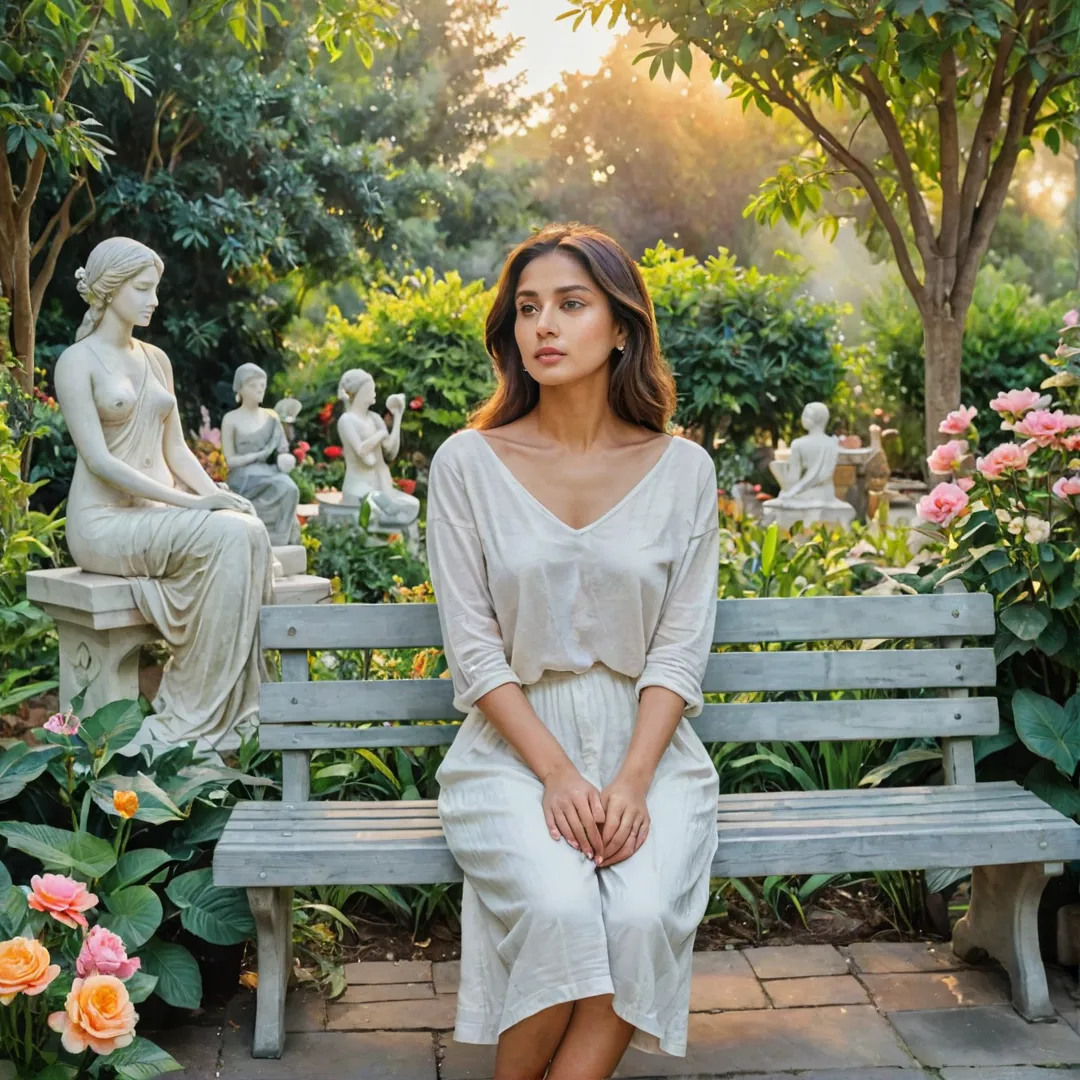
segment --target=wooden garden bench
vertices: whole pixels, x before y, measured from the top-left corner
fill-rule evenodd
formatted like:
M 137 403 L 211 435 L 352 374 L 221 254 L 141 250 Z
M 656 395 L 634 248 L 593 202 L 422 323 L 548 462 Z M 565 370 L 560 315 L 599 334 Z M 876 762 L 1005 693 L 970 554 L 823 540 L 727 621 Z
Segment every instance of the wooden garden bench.
M 993 599 L 961 592 L 928 596 L 730 600 L 719 603 L 714 642 L 755 648 L 711 655 L 704 683 L 706 693 L 819 691 L 818 700 L 710 703 L 692 723 L 704 743 L 731 742 L 941 738 L 943 786 L 726 795 L 719 799 L 715 875 L 728 877 L 974 866 L 971 910 L 955 929 L 954 948 L 963 959 L 983 950 L 999 960 L 1010 975 L 1015 1008 L 1030 1021 L 1053 1017 L 1038 941 L 1036 913 L 1045 882 L 1080 854 L 1080 827 L 1014 783 L 975 783 L 974 737 L 999 731 L 996 698 L 969 694 L 996 683 L 993 649 L 963 647 L 964 638 L 995 633 Z M 238 804 L 215 850 L 214 882 L 247 888 L 258 929 L 259 983 L 253 1056 L 274 1058 L 283 1052 L 285 991 L 291 966 L 292 887 L 320 884 L 428 884 L 460 880 L 460 871 L 446 846 L 434 801 L 376 802 L 310 801 L 309 754 L 321 748 L 429 747 L 452 742 L 457 724 L 431 723 L 455 718 L 450 680 L 308 681 L 308 650 L 433 646 L 442 642 L 434 604 L 265 607 L 262 613 L 262 644 L 281 651 L 283 681 L 262 685 L 260 746 L 283 751 L 283 799 Z M 761 643 L 842 642 L 862 641 L 862 649 L 760 651 Z M 921 691 L 922 696 L 838 701 L 828 692 L 858 690 Z M 886 637 L 918 648 L 882 649 Z

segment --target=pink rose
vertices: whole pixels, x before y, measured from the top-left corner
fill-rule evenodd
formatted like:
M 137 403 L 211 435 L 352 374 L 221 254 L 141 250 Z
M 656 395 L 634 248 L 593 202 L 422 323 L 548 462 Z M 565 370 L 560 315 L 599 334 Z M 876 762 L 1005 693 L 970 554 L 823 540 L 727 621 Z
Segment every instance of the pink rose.
M 1049 405 L 1052 399 L 1050 395 L 1042 395 L 1028 388 L 1020 390 L 1016 389 L 999 393 L 989 406 L 992 410 L 1015 419 L 1033 409 L 1042 409 Z
M 955 484 L 964 492 L 970 492 L 975 484 L 975 480 L 971 477 L 960 477 L 955 480 Z
M 944 527 L 948 525 L 967 508 L 969 501 L 968 494 L 956 483 L 940 483 L 928 494 L 921 499 L 918 505 L 918 515 L 922 519 Z
M 1063 325 L 1068 328 L 1076 327 L 1080 322 L 1080 312 L 1074 309 L 1066 313 L 1063 318 Z
M 1075 452 L 1080 450 L 1080 434 L 1065 436 L 1061 441 L 1061 446 L 1066 450 L 1070 452 Z
M 939 431 L 944 434 L 963 435 L 968 431 L 977 415 L 978 410 L 974 407 L 962 407 L 958 410 L 949 413 L 939 426 Z
M 1063 476 L 1057 480 L 1052 489 L 1054 494 L 1059 498 L 1065 501 L 1069 501 L 1074 497 L 1080 494 L 1080 476 L 1075 476 L 1067 477 Z
M 79 731 L 80 722 L 70 709 L 65 714 L 57 713 L 50 716 L 43 726 L 45 730 L 55 734 L 67 736 L 74 736 Z
M 31 877 L 31 891 L 27 898 L 30 909 L 47 913 L 63 924 L 72 928 L 88 926 L 88 921 L 82 913 L 97 905 L 99 898 L 89 892 L 84 884 L 64 875 L 47 873 Z
M 1041 447 L 1054 446 L 1062 435 L 1072 427 L 1071 418 L 1059 409 L 1052 412 L 1045 409 L 1037 409 L 1028 413 L 1014 425 L 1013 429 L 1017 435 L 1024 436 Z
M 927 461 L 930 472 L 941 474 L 948 473 L 957 468 L 968 454 L 968 444 L 966 440 L 951 440 L 935 448 Z
M 1016 471 L 1025 469 L 1029 462 L 1029 455 L 1024 446 L 1016 443 L 1004 443 L 995 448 L 985 457 L 979 458 L 976 463 L 977 470 L 985 477 L 989 479 L 999 479 L 1003 471 Z
M 79 977 L 83 979 L 95 974 L 113 975 L 122 980 L 130 978 L 141 966 L 141 960 L 137 958 L 128 958 L 123 941 L 119 936 L 98 924 L 91 929 L 84 942 L 76 962 L 76 970 Z

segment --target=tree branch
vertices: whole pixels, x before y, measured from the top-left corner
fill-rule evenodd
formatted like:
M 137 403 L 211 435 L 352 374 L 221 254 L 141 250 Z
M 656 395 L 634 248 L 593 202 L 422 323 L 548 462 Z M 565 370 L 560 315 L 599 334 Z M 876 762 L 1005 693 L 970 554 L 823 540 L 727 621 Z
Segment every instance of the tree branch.
M 45 247 L 53 231 L 70 212 L 71 204 L 82 185 L 86 183 L 86 174 L 80 174 L 73 182 L 62 202 L 60 207 L 48 222 L 31 248 L 31 260 L 35 259 Z
M 1046 80 L 1036 91 L 1029 106 L 1023 130 L 1024 135 L 1030 135 L 1038 124 L 1039 113 L 1051 93 L 1073 81 L 1080 80 L 1080 71 L 1071 73 L 1061 74 Z
M 957 109 L 957 72 L 955 52 L 950 46 L 942 56 L 940 87 L 937 99 L 937 106 L 940 149 L 942 201 L 941 227 L 938 248 L 939 255 L 949 263 L 949 277 L 955 276 L 955 261 L 957 257 L 960 219 L 960 142 Z M 951 290 L 952 280 L 943 283 L 946 291 Z M 935 297 L 940 307 L 945 297 Z
M 92 190 L 84 172 L 69 191 L 57 215 L 59 219 L 45 262 L 34 280 L 31 290 L 31 305 L 35 321 L 38 316 L 45 292 L 53 277 L 62 247 L 71 237 L 79 234 L 89 226 L 96 216 L 96 204 Z M 70 220 L 70 212 L 75 194 L 85 186 L 90 199 L 90 210 L 73 226 Z
M 884 136 L 906 198 L 916 245 L 927 269 L 934 258 L 934 229 L 917 183 L 900 127 L 888 104 L 888 96 L 879 80 L 867 64 L 862 66 L 863 80 L 852 77 L 851 82 L 861 89 Z

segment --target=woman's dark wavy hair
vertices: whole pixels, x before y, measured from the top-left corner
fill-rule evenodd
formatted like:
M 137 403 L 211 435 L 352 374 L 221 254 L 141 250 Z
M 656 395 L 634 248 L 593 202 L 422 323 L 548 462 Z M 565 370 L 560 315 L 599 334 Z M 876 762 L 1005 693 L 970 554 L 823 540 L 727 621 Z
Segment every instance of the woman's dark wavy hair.
M 469 417 L 469 426 L 483 430 L 503 426 L 529 413 L 539 401 L 539 385 L 526 373 L 515 338 L 516 294 L 522 272 L 533 260 L 558 250 L 577 260 L 609 300 L 616 322 L 627 331 L 625 351 L 611 351 L 609 402 L 617 417 L 658 432 L 664 432 L 676 406 L 675 382 L 661 351 L 652 301 L 636 263 L 616 241 L 599 230 L 577 223 L 548 225 L 521 243 L 509 256 L 499 278 L 496 295 L 486 321 L 485 344 L 499 382 L 492 396 Z

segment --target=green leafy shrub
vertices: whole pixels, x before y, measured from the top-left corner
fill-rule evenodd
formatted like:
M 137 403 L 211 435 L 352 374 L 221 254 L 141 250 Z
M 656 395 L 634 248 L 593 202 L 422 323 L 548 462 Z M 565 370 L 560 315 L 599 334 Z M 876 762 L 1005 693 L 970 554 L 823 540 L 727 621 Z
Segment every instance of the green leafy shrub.
M 244 890 L 216 888 L 211 881 L 210 855 L 239 789 L 265 787 L 271 781 L 197 759 L 194 744 L 178 746 L 154 758 L 146 747 L 133 757 L 120 754 L 139 732 L 146 714 L 138 701 L 117 701 L 80 720 L 72 713 L 54 716 L 37 733 L 42 746 L 16 741 L 0 755 L 0 857 L 0 940 L 22 936 L 45 937 L 55 959 L 63 956 L 69 965 L 83 945 L 83 932 L 74 922 L 64 933 L 28 905 L 35 875 L 58 873 L 82 884 L 97 900 L 89 917 L 121 938 L 127 957 L 140 959 L 140 970 L 125 982 L 133 1003 L 154 995 L 175 1008 L 197 1009 L 203 996 L 199 963 L 177 939 L 182 930 L 217 946 L 239 945 L 255 934 Z M 69 966 L 43 996 L 23 1001 L 36 1034 L 19 1059 L 32 1068 L 43 1054 L 59 1053 L 58 1039 L 44 1031 L 44 1018 L 62 1008 L 72 981 Z M 148 1077 L 173 1069 L 166 1057 L 148 1057 L 156 1048 L 137 1038 L 138 1063 L 133 1048 L 109 1062 L 121 1077 Z
M 439 279 L 430 268 L 396 282 L 383 281 L 364 296 L 365 310 L 352 322 L 331 307 L 323 325 L 299 320 L 293 327 L 288 341 L 298 360 L 274 381 L 278 392 L 299 398 L 304 407 L 296 426 L 298 436 L 316 446 L 338 443 L 332 420 L 341 414 L 336 391 L 343 371 L 358 366 L 374 377 L 381 404 L 390 393 L 404 393 L 408 405 L 402 421 L 402 460 L 418 450 L 427 460 L 449 435 L 464 426 L 467 415 L 494 387 L 491 364 L 483 345 L 483 326 L 492 295 L 479 280 L 465 284 L 456 272 Z
M 640 265 L 654 302 L 662 347 L 675 373 L 680 397 L 676 421 L 696 433 L 705 447 L 712 450 L 716 436 L 725 438 L 736 448 L 760 432 L 769 432 L 773 439 L 793 434 L 803 407 L 810 400 L 831 401 L 844 376 L 845 351 L 839 339 L 840 307 L 815 301 L 800 293 L 801 275 L 778 276 L 738 266 L 735 257 L 723 249 L 703 263 L 661 243 L 644 254 Z
M 1047 373 L 1038 357 L 1053 350 L 1064 313 L 1077 302 L 1074 294 L 1047 303 L 1024 282 L 1017 282 L 1005 271 L 988 265 L 978 276 L 973 303 L 967 316 L 963 347 L 962 372 L 963 399 L 979 405 L 978 423 L 984 431 L 997 424 L 987 405 L 999 392 L 1014 387 L 1037 387 Z M 885 286 L 880 295 L 864 304 L 863 317 L 874 346 L 885 365 L 882 382 L 887 393 L 908 407 L 911 413 L 921 416 L 924 404 L 923 336 L 919 315 L 904 288 L 895 283 Z M 921 439 L 911 443 L 912 458 L 919 459 L 924 452 Z

